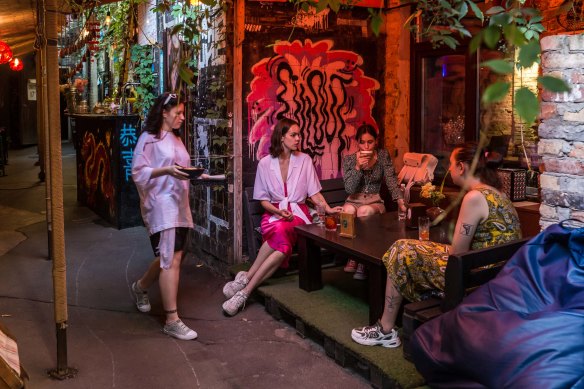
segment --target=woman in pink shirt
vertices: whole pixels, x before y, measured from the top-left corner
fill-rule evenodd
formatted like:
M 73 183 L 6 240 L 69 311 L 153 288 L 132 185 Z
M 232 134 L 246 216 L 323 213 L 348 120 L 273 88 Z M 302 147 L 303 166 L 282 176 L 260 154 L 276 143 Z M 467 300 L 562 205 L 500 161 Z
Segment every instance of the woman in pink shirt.
M 262 218 L 261 227 L 264 241 L 252 266 L 247 272 L 242 271 L 237 274 L 234 281 L 228 282 L 222 290 L 227 299 L 222 307 L 224 312 L 230 316 L 237 314 L 243 308 L 248 297 L 254 288 L 270 277 L 282 264 L 286 265 L 297 237 L 294 230 L 294 226 L 311 223 L 311 218 L 305 201 L 308 196 L 316 204 L 324 205 L 327 213 L 339 213 L 343 207 L 330 208 L 320 192 L 321 186 L 315 171 L 311 158 L 298 150 L 300 142 L 300 129 L 298 124 L 291 119 L 283 118 L 276 125 L 271 137 L 270 155 L 261 159 L 257 168 L 254 190 L 254 199 L 259 200 L 266 212 Z
M 142 216 L 150 237 L 151 244 L 156 258 L 142 277 L 131 285 L 137 308 L 142 312 L 149 312 L 151 308 L 146 290 L 158 279 L 166 318 L 163 332 L 178 339 L 187 340 L 195 339 L 198 335 L 180 320 L 177 313 L 177 296 L 183 248 L 189 228 L 194 228 L 189 203 L 189 175 L 180 171 L 177 166 L 190 166 L 190 157 L 176 130 L 182 126 L 184 119 L 184 105 L 175 94 L 165 93 L 156 99 L 146 118 L 144 129 L 138 140 L 134 153 L 132 167 L 132 177 L 140 194 Z

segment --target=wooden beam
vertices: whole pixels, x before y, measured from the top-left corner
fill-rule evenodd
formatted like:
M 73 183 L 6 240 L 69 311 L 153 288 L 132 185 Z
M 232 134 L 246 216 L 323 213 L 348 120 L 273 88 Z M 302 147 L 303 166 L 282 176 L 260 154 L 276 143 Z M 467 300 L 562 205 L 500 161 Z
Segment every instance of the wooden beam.
M 243 111 L 242 50 L 245 32 L 245 0 L 235 0 L 234 21 L 233 60 L 233 151 L 233 189 L 234 219 L 233 230 L 234 235 L 233 244 L 234 263 L 242 262 L 242 235 L 243 229 L 242 192 L 243 188 L 242 179 L 242 169 L 243 115 Z

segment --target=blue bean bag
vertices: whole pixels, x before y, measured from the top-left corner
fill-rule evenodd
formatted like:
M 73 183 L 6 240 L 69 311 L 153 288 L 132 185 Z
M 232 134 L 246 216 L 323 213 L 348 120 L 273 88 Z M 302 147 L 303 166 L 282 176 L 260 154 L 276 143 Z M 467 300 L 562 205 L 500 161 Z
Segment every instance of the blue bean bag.
M 412 338 L 414 363 L 430 386 L 438 388 L 584 388 L 584 228 L 572 228 L 560 224 L 551 226 L 524 245 L 508 262 L 497 277 L 467 296 L 458 307 L 419 327 Z

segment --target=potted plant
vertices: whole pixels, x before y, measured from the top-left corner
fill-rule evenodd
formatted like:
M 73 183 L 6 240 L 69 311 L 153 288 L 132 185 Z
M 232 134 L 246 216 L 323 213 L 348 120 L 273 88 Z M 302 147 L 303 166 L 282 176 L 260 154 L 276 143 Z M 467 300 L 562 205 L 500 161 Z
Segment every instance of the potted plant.
M 443 193 L 444 180 L 443 180 L 439 190 L 437 190 L 436 186 L 429 182 L 425 184 L 421 187 L 420 197 L 427 199 L 432 203 L 432 207 L 429 208 L 425 211 L 433 222 L 444 210 L 439 206 L 441 200 L 442 200 L 446 197 Z

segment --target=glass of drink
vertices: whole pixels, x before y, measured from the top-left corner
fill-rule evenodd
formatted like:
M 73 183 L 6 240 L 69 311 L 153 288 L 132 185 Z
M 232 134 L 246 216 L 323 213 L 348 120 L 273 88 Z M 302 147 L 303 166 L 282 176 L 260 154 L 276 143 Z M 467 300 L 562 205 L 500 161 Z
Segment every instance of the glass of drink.
M 421 216 L 418 218 L 419 240 L 426 241 L 428 241 L 430 233 L 429 234 L 430 225 L 430 221 L 429 217 L 425 216 Z
M 407 210 L 403 211 L 402 211 L 400 207 L 398 205 L 398 219 L 399 221 L 403 221 L 406 220 L 407 216 Z
M 337 219 L 335 215 L 327 215 L 325 219 L 325 227 L 327 231 L 333 231 L 333 232 L 337 230 Z
M 318 217 L 318 224 L 322 226 L 324 226 L 325 217 L 326 215 L 325 206 L 321 204 L 317 204 L 316 206 L 316 210 Z

